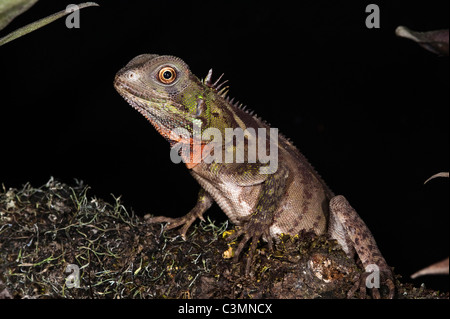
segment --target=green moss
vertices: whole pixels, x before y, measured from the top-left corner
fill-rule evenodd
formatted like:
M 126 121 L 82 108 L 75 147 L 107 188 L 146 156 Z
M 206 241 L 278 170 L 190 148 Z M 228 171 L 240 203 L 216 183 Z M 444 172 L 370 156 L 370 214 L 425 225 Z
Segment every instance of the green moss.
M 113 197 L 111 202 L 89 196 L 89 188 L 80 182 L 71 187 L 51 179 L 47 184 L 36 189 L 27 183 L 22 189 L 3 189 L 0 193 L 0 291 L 5 288 L 15 298 L 281 298 L 344 298 L 353 283 L 353 278 L 360 270 L 352 260 L 348 259 L 336 243 L 326 237 L 304 232 L 294 237 L 282 235 L 273 252 L 268 251 L 266 243 L 261 242 L 252 262 L 252 276 L 244 277 L 244 262 L 233 263 L 231 259 L 225 259 L 222 254 L 229 249 L 224 232 L 231 231 L 227 222 L 218 225 L 209 219 L 204 222 L 194 224 L 188 232 L 186 241 L 182 239 L 177 230 L 162 232 L 160 224 L 149 224 L 122 205 L 119 197 Z M 427 296 L 431 298 L 448 297 L 439 293 L 405 287 L 399 284 L 399 297 L 423 298 Z M 80 288 L 71 288 L 66 280 L 71 273 L 65 273 L 67 265 L 76 265 L 79 270 Z

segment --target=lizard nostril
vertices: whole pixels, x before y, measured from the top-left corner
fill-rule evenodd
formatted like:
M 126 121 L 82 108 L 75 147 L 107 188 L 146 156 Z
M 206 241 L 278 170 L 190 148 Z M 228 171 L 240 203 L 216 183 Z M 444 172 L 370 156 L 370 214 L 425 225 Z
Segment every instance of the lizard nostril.
M 138 75 L 134 72 L 133 71 L 129 71 L 129 73 L 128 71 L 126 75 L 128 79 L 128 80 L 132 80 L 134 81 L 138 79 Z

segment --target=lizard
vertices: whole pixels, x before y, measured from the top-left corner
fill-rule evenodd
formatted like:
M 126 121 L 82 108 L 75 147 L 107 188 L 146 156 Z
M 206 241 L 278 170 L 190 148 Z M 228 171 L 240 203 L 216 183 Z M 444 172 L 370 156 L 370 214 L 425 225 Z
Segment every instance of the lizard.
M 168 55 L 143 54 L 136 57 L 118 71 L 114 79 L 114 86 L 118 93 L 134 108 L 141 113 L 172 146 L 189 146 L 188 152 L 181 155 L 187 168 L 200 185 L 197 203 L 187 215 L 179 218 L 172 218 L 161 216 L 149 218 L 148 223 L 167 223 L 167 229 L 181 227 L 181 235 L 185 238 L 187 230 L 198 218 L 203 220 L 203 215 L 215 201 L 237 229 L 228 239 L 232 241 L 240 239 L 234 254 L 234 261 L 238 261 L 241 253 L 249 243 L 249 248 L 245 271 L 246 276 L 250 273 L 252 258 L 260 240 L 266 241 L 270 252 L 273 248 L 273 243 L 282 234 L 296 235 L 302 230 L 309 230 L 319 235 L 327 233 L 340 244 L 345 253 L 352 258 L 357 254 L 365 270 L 355 281 L 355 286 L 347 293 L 350 298 L 358 288 L 362 296 L 366 294 L 365 279 L 371 272 L 369 267 L 375 264 L 378 268 L 382 284 L 388 287 L 388 297 L 393 298 L 395 291 L 393 272 L 384 259 L 369 229 L 344 196 L 334 194 L 313 167 L 292 142 L 281 134 L 276 135 L 277 169 L 264 171 L 268 163 L 259 155 L 252 161 L 248 154 L 250 142 L 257 140 L 259 149 L 268 151 L 268 145 L 274 140 L 269 135 L 270 125 L 227 95 L 228 89 L 221 80 L 222 76 L 212 82 L 212 68 L 204 79 L 200 79 L 191 72 L 189 66 L 180 58 Z M 211 149 L 210 144 L 218 145 L 225 152 L 237 153 L 238 147 L 223 137 L 229 128 L 234 129 L 240 128 L 245 132 L 265 128 L 265 134 L 245 134 L 244 139 L 244 161 L 223 162 L 216 148 Z M 192 134 L 197 126 L 204 133 L 209 128 L 214 128 L 222 134 L 222 138 L 214 143 L 208 134 Z M 373 298 L 381 298 L 378 288 L 372 288 Z M 218 156 L 211 160 L 206 160 L 212 152 Z M 183 128 L 185 133 L 175 133 L 177 128 Z M 195 153 L 195 146 L 203 151 Z

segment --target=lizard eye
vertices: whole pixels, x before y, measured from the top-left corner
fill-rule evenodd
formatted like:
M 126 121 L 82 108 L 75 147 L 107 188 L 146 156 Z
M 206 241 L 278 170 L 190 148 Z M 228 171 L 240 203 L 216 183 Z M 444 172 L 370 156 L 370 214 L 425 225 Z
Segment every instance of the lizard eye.
M 158 79 L 163 83 L 166 84 L 170 84 L 174 82 L 177 76 L 176 71 L 171 67 L 164 67 L 159 71 L 158 75 Z

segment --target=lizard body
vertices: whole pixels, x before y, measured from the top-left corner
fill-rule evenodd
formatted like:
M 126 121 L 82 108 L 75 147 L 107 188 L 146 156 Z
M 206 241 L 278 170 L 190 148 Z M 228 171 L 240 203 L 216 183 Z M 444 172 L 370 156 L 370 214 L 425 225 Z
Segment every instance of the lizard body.
M 256 148 L 267 152 L 273 139 L 269 134 L 269 125 L 226 96 L 227 87 L 222 87 L 224 83 L 219 84 L 220 78 L 212 84 L 210 71 L 204 81 L 198 79 L 181 59 L 171 56 L 144 54 L 133 59 L 116 74 L 114 85 L 125 100 L 149 120 L 161 135 L 173 145 L 200 146 L 200 150 L 209 150 L 198 155 L 193 151 L 182 156 L 193 177 L 197 180 L 201 188 L 196 206 L 185 216 L 180 218 L 154 217 L 149 222 L 169 222 L 169 229 L 182 226 L 181 233 L 184 237 L 191 224 L 216 202 L 234 224 L 241 227 L 230 239 L 242 238 L 235 252 L 236 260 L 246 244 L 251 242 L 245 273 L 249 273 L 253 254 L 260 239 L 267 241 L 271 250 L 273 241 L 281 234 L 295 235 L 302 230 L 310 230 L 318 234 L 328 233 L 332 238 L 337 240 L 350 258 L 356 252 L 364 267 L 376 263 L 390 291 L 389 297 L 394 296 L 393 274 L 380 252 L 371 233 L 359 216 L 343 196 L 335 196 L 312 166 L 291 142 L 280 134 L 277 135 L 277 168 L 269 173 L 262 171 L 267 165 L 259 154 L 255 161 L 249 158 L 250 143 L 265 141 Z M 245 134 L 243 162 L 207 161 L 205 153 L 210 154 L 211 145 L 220 145 L 223 151 L 222 160 L 229 151 L 237 158 L 238 147 L 226 139 L 227 128 L 239 128 L 246 132 L 259 132 Z M 216 128 L 221 134 L 221 139 L 213 142 L 209 134 L 197 136 L 192 135 L 196 124 L 204 134 L 208 128 Z M 174 129 L 181 127 L 187 131 L 181 134 L 173 133 Z M 365 290 L 362 276 L 359 283 L 361 290 Z M 265 128 L 267 133 L 259 134 L 261 128 Z M 374 290 L 374 296 L 379 296 L 378 290 Z

